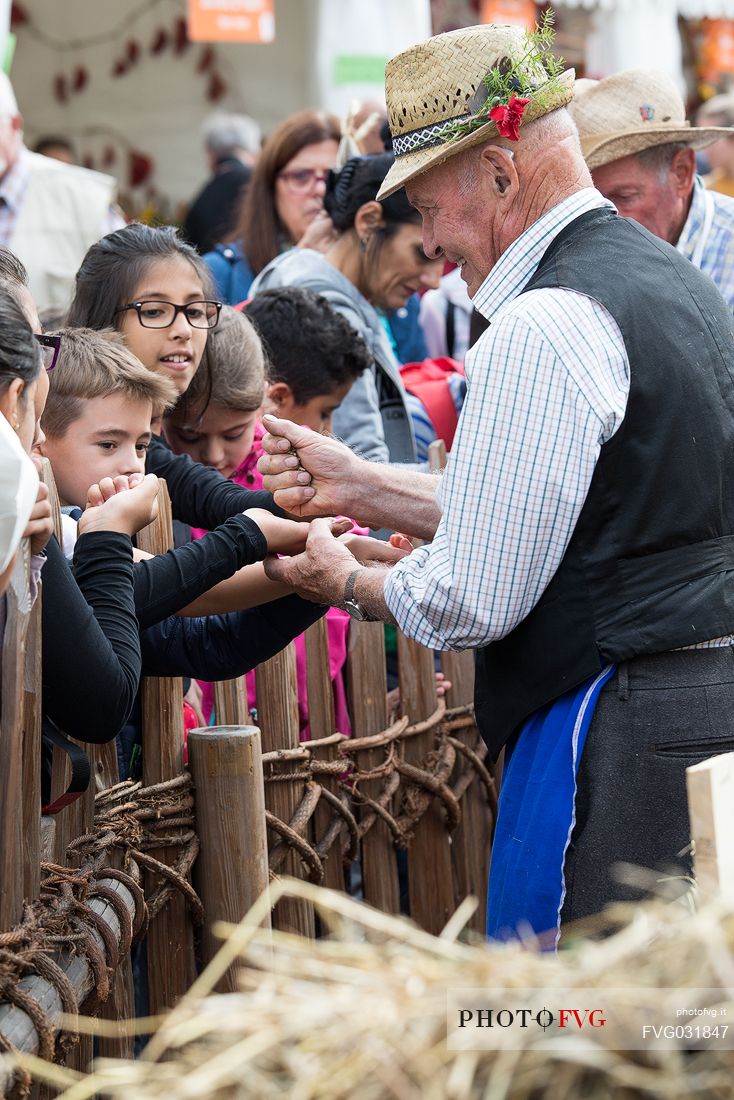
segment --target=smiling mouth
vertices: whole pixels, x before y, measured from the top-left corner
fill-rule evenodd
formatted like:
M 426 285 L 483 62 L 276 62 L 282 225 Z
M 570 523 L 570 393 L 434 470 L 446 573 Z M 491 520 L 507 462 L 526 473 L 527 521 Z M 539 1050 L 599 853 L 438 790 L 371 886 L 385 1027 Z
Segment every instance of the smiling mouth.
M 192 361 L 190 356 L 177 354 L 163 357 L 160 360 L 165 366 L 175 370 L 180 370 L 190 365 Z

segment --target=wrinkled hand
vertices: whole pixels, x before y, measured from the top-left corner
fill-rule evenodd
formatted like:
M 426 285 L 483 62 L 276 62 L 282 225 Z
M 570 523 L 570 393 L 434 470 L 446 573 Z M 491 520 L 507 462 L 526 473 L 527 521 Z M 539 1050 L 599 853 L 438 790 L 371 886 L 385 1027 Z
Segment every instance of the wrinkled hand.
M 30 549 L 31 555 L 37 555 L 43 550 L 53 533 L 53 521 L 48 489 L 44 483 L 39 482 L 36 499 L 23 536 L 30 539 Z
M 409 549 L 392 542 L 387 542 L 358 534 L 349 533 L 339 536 L 339 541 L 347 547 L 358 562 L 363 564 L 376 563 L 392 565 L 410 553 L 413 548 L 409 544 Z
M 316 603 L 340 605 L 342 599 L 346 581 L 358 563 L 350 551 L 332 532 L 332 522 L 325 519 L 315 519 L 308 527 L 308 535 L 304 552 L 289 558 L 265 558 L 265 573 L 270 579 L 280 581 L 289 585 L 302 597 Z
M 322 209 L 310 223 L 305 232 L 296 245 L 301 248 L 309 248 L 324 253 L 335 243 L 338 233 L 327 211 Z
M 358 476 L 358 470 L 361 460 L 344 444 L 287 420 L 267 415 L 262 420 L 268 432 L 262 440 L 265 453 L 259 458 L 258 467 L 264 478 L 264 488 L 273 494 L 276 504 L 291 514 L 300 517 L 330 516 L 349 513 L 350 481 Z
M 158 514 L 158 479 L 153 473 L 144 476 L 136 474 L 129 478 L 104 479 L 97 485 L 91 487 L 88 494 L 87 507 L 79 522 L 79 534 L 102 530 L 113 531 L 132 536 L 149 524 Z M 135 484 L 129 484 L 135 478 Z M 123 479 L 128 485 L 122 485 Z

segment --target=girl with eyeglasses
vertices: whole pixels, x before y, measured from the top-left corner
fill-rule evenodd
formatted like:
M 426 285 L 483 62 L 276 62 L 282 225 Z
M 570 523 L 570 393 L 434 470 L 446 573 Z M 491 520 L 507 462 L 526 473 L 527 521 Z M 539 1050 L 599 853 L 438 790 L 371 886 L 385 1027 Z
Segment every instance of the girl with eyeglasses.
M 179 237 L 173 227 L 152 228 L 135 222 L 101 239 L 89 249 L 77 274 L 75 295 L 69 310 L 68 325 L 98 330 L 113 327 L 120 332 L 129 348 L 148 369 L 166 374 L 181 397 L 204 360 L 208 332 L 216 325 L 221 307 L 213 291 L 208 269 L 194 249 Z M 215 471 L 193 462 L 187 455 L 174 455 L 159 435 L 154 435 L 148 450 L 146 470 L 166 479 L 175 518 L 188 524 L 212 530 L 236 514 L 252 508 L 264 508 L 282 517 L 268 493 L 248 490 L 219 477 Z
M 239 221 L 232 240 L 219 245 L 204 257 L 216 282 L 218 296 L 225 303 L 234 305 L 247 298 L 252 279 L 279 253 L 294 246 L 324 251 L 334 239 L 333 225 L 324 210 L 323 199 L 328 171 L 335 167 L 341 132 L 340 123 L 335 116 L 312 110 L 304 110 L 287 118 L 275 128 L 264 144 L 243 201 Z

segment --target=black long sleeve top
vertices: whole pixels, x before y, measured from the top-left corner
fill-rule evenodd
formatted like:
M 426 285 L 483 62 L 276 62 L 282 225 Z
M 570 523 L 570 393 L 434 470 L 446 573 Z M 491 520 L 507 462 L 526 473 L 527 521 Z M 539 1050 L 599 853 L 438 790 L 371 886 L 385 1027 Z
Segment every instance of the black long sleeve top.
M 118 533 L 99 531 L 81 535 L 76 544 L 73 573 L 56 539 L 52 537 L 46 548 L 47 560 L 43 569 L 42 627 L 43 643 L 42 668 L 42 711 L 67 734 L 81 741 L 103 743 L 115 737 L 126 721 L 136 696 L 141 670 L 140 637 L 134 602 L 132 546 L 131 538 Z
M 141 630 L 149 627 L 175 613 L 221 581 L 231 576 L 241 567 L 263 560 L 267 552 L 267 542 L 256 522 L 238 513 L 198 540 L 135 564 L 134 571 L 135 606 Z M 219 482 L 224 480 L 217 474 Z
M 208 680 L 222 680 L 239 676 L 271 657 L 326 613 L 327 607 L 309 603 L 294 594 L 259 607 L 221 615 L 192 618 L 170 618 L 141 633 L 143 674 L 157 676 L 183 676 Z
M 166 480 L 174 517 L 196 527 L 212 530 L 230 517 L 251 508 L 263 508 L 283 518 L 286 514 L 274 504 L 272 495 L 262 490 L 249 490 L 224 478 L 216 471 L 193 461 L 188 455 L 178 455 L 173 453 L 161 437 L 154 436 L 149 446 L 146 461 L 146 473 L 153 473 Z

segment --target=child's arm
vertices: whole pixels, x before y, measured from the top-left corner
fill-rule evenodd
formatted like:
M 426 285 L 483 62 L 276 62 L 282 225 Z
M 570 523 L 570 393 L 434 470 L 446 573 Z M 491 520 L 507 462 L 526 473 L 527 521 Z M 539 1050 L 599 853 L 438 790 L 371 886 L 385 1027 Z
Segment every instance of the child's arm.
M 179 610 L 176 614 L 184 616 L 200 616 L 224 614 L 230 612 L 244 610 L 265 604 L 292 594 L 292 588 L 284 583 L 272 581 L 266 577 L 262 564 L 256 564 L 242 568 L 233 576 L 217 584 L 191 603 Z
M 160 438 L 154 436 L 149 445 L 146 462 L 146 471 L 165 478 L 171 500 L 174 517 L 193 526 L 211 530 L 223 523 L 230 517 L 253 508 L 262 508 L 278 516 L 285 517 L 285 513 L 274 504 L 271 494 L 261 490 L 248 490 L 224 478 L 215 470 L 194 462 L 188 455 L 173 453 Z
M 322 616 L 327 609 L 292 595 L 262 607 L 224 615 L 190 618 L 173 616 L 142 633 L 143 674 L 160 676 L 179 675 L 212 681 L 233 678 L 240 675 L 273 656 Z

